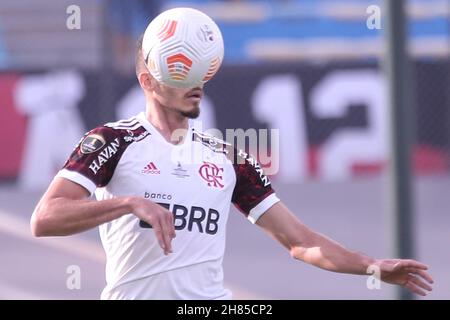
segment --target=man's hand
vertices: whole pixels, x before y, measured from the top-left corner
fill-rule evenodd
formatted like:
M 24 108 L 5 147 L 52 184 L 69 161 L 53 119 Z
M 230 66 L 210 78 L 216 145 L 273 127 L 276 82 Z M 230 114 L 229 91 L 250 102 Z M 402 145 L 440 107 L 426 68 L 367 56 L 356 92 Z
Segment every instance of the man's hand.
M 412 292 L 422 296 L 426 296 L 427 292 L 432 290 L 431 284 L 433 283 L 433 278 L 425 271 L 429 268 L 421 263 L 414 260 L 390 259 L 383 259 L 381 260 L 377 260 L 374 265 L 378 266 L 380 268 L 381 276 L 381 280 L 387 283 L 399 285 L 406 287 Z
M 134 196 L 130 202 L 132 211 L 132 213 L 142 220 L 148 223 L 152 226 L 160 246 L 164 250 L 164 254 L 167 255 L 172 252 L 171 242 L 174 237 L 175 239 L 175 232 L 173 216 L 171 212 L 165 208 L 149 200 Z

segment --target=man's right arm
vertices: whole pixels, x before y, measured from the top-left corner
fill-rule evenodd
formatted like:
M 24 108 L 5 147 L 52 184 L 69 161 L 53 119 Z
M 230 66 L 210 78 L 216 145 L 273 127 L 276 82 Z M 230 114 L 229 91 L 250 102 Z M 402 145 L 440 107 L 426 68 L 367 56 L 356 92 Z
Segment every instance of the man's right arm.
M 156 236 L 160 245 L 166 254 L 171 253 L 171 240 L 175 237 L 175 233 L 172 214 L 166 209 L 149 200 L 138 197 L 122 197 L 99 201 L 93 201 L 88 198 L 89 192 L 83 187 L 78 184 L 64 178 L 56 177 L 52 182 L 34 210 L 31 220 L 31 230 L 34 236 L 61 236 L 70 235 L 82 232 L 118 218 L 126 214 L 132 213 L 141 219 L 152 225 Z

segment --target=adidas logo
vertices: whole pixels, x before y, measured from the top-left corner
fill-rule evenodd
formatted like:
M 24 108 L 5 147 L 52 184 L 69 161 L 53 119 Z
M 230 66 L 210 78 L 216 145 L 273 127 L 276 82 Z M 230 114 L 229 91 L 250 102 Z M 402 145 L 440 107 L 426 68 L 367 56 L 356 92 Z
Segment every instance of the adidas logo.
M 145 174 L 160 174 L 160 171 L 153 162 L 151 162 L 147 164 L 141 172 Z

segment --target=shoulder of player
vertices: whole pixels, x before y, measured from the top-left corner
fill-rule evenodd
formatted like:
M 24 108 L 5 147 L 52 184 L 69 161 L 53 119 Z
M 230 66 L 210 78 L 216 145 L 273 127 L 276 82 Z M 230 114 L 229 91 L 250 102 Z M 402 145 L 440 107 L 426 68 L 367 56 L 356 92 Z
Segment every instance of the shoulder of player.
M 105 127 L 111 128 L 117 130 L 133 130 L 141 126 L 141 124 L 137 118 L 138 117 L 134 116 L 127 119 L 123 119 L 113 122 L 109 122 L 103 125 Z
M 118 145 L 129 144 L 133 142 L 137 142 L 142 140 L 151 134 L 139 122 L 139 121 L 131 119 L 107 123 L 101 126 L 99 126 L 87 132 L 80 142 L 81 151 L 84 153 L 92 153 L 102 148 L 103 146 L 111 144 Z
M 215 152 L 220 153 L 227 155 L 232 148 L 233 148 L 231 144 L 223 140 L 218 138 L 213 135 L 209 134 L 193 129 L 192 132 L 192 141 L 199 143 Z
M 135 142 L 142 140 L 146 137 L 150 135 L 149 131 L 145 129 L 141 122 L 135 117 L 132 117 L 128 119 L 119 120 L 115 122 L 111 122 L 107 123 L 100 127 L 96 128 L 98 130 L 103 132 L 107 135 L 109 135 L 115 138 L 123 138 L 124 141 L 128 143 Z
M 244 164 L 248 163 L 254 166 L 257 165 L 257 162 L 253 156 L 243 150 L 238 148 L 232 143 L 225 141 L 210 134 L 206 133 L 193 129 L 193 141 L 198 142 L 215 152 L 222 153 L 226 155 L 233 164 Z

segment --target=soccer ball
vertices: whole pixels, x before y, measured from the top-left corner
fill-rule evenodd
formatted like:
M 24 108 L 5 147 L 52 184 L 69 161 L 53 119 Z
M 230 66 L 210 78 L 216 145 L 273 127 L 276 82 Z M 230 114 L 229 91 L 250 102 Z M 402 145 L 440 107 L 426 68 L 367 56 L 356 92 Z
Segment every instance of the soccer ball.
M 174 8 L 161 13 L 149 24 L 144 34 L 142 48 L 144 60 L 152 76 L 158 81 L 168 86 L 179 88 L 189 88 L 200 87 L 214 76 L 222 63 L 224 52 L 223 38 L 218 27 L 210 17 L 198 10 L 190 8 Z

